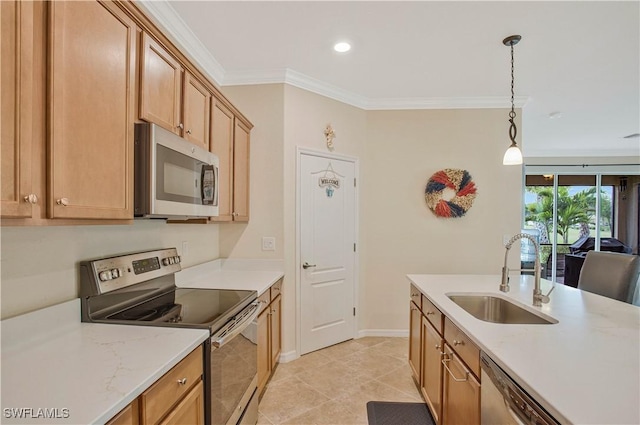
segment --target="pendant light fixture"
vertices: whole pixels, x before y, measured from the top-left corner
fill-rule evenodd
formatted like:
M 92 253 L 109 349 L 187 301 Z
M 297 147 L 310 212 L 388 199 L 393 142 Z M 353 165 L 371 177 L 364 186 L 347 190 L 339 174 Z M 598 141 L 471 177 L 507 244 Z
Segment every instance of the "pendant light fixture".
M 514 105 L 514 47 L 521 39 L 521 35 L 513 35 L 503 39 L 503 44 L 506 46 L 510 46 L 511 52 L 511 110 L 509 113 L 509 120 L 510 124 L 509 131 L 509 136 L 511 140 L 511 144 L 505 153 L 503 160 L 503 165 L 517 165 L 522 164 L 523 161 L 522 154 L 516 142 L 517 130 L 514 120 L 516 116 Z

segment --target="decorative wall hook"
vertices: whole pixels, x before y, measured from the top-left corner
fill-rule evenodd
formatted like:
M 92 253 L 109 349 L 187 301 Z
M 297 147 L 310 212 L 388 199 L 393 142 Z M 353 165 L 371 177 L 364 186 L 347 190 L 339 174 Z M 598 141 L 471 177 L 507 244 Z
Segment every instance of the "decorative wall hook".
M 335 134 L 331 124 L 327 124 L 326 129 L 325 127 L 324 133 L 326 140 L 327 147 L 329 151 L 333 151 L 334 149 L 333 139 L 335 138 Z

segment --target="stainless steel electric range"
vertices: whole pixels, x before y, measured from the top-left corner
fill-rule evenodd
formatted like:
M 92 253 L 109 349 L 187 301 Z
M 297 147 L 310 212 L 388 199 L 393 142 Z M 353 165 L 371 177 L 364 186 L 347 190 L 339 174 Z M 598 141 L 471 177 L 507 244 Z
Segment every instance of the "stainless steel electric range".
M 134 325 L 208 329 L 211 337 L 205 341 L 204 359 L 205 421 L 209 425 L 252 424 L 257 423 L 257 329 L 255 320 L 259 311 L 256 291 L 176 288 L 174 274 L 181 270 L 180 259 L 175 248 L 168 248 L 84 261 L 80 263 L 82 321 L 86 322 Z

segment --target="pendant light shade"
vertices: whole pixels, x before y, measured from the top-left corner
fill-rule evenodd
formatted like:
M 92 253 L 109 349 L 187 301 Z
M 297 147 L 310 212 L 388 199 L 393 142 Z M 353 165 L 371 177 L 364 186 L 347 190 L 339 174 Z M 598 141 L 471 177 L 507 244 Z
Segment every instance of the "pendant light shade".
M 508 148 L 504 155 L 503 160 L 503 165 L 518 165 L 523 163 L 523 158 L 520 149 L 514 144 Z
M 521 39 L 521 35 L 513 35 L 503 39 L 503 44 L 510 47 L 511 51 L 511 110 L 509 113 L 509 135 L 511 143 L 503 158 L 503 165 L 519 165 L 523 163 L 522 153 L 516 143 L 517 129 L 514 120 L 516 116 L 514 102 L 514 47 Z

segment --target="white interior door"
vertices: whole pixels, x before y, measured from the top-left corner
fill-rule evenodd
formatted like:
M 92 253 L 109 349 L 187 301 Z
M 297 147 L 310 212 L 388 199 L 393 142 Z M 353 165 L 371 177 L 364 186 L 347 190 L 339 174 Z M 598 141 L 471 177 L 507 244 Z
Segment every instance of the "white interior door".
M 355 269 L 356 215 L 355 162 L 302 153 L 300 157 L 300 197 L 299 201 L 300 221 L 300 343 L 301 355 L 313 351 L 353 338 L 355 330 Z

